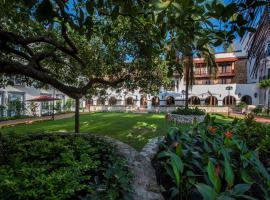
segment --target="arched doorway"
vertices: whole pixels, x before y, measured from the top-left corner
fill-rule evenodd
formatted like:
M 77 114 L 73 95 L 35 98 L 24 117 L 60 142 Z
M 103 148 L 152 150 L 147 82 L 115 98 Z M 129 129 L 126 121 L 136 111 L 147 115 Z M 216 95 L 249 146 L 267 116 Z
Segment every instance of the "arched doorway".
M 113 106 L 117 104 L 117 99 L 114 97 L 110 97 L 108 102 L 109 104 L 109 106 Z
M 248 105 L 252 105 L 252 97 L 248 96 L 250 95 L 246 95 L 241 98 L 241 102 L 243 102 L 247 104 Z
M 147 108 L 147 98 L 145 96 L 141 96 L 140 103 L 140 107 L 143 108 Z
M 167 101 L 167 106 L 171 106 L 175 105 L 175 101 L 174 97 L 170 96 L 168 97 L 167 98 L 166 103 Z
M 159 97 L 156 96 L 152 98 L 152 105 L 153 107 L 158 106 L 159 106 L 160 102 Z
M 231 96 L 226 96 L 225 98 L 224 96 L 223 103 L 224 106 L 228 106 L 235 105 L 236 104 L 236 100 L 235 97 Z
M 134 102 L 134 101 L 132 97 L 128 97 L 126 100 L 126 106 L 133 106 Z
M 205 105 L 212 106 L 217 106 L 218 104 L 218 99 L 217 98 L 213 96 L 210 96 L 206 98 L 205 101 Z
M 105 98 L 98 98 L 97 101 L 97 106 L 104 106 L 105 104 Z
M 200 105 L 200 101 L 199 97 L 195 96 L 193 96 L 189 98 L 188 103 L 191 105 Z

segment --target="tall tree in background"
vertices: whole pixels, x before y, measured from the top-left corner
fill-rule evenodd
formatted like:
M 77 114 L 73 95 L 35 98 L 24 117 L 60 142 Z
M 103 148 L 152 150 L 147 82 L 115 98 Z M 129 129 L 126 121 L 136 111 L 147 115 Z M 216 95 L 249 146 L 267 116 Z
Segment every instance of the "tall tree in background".
M 126 1 L 80 0 L 76 1 L 60 0 L 11 0 L 9 1 L 1 1 L 0 6 L 0 73 L 5 76 L 17 74 L 22 75 L 52 86 L 76 100 L 75 125 L 75 132 L 79 132 L 79 101 L 84 95 L 112 87 L 122 87 L 133 89 L 137 87 L 143 87 L 153 89 L 161 85 L 166 73 L 166 66 L 161 62 L 159 57 L 161 44 L 159 39 L 155 40 L 158 36 L 159 30 L 139 13 L 143 8 L 143 4 L 139 1 Z
M 254 31 L 252 28 L 244 18 L 245 14 L 241 9 L 254 8 L 263 5 L 267 2 L 262 0 L 261 3 L 250 3 L 246 4 L 242 2 L 233 2 L 225 5 L 215 0 L 211 1 L 195 0 L 155 0 L 152 6 L 155 8 L 154 17 L 157 24 L 159 24 L 164 36 L 167 40 L 169 48 L 173 53 L 169 52 L 169 56 L 175 54 L 181 59 L 175 59 L 177 63 L 179 60 L 184 68 L 184 75 L 186 88 L 185 93 L 185 108 L 188 108 L 188 91 L 193 82 L 193 57 L 202 57 L 206 59 L 206 64 L 209 69 L 210 74 L 215 74 L 216 65 L 214 57 L 214 48 L 223 44 L 227 47 L 235 39 L 237 35 L 241 36 L 248 31 Z M 255 11 L 253 10 L 248 14 L 253 15 Z

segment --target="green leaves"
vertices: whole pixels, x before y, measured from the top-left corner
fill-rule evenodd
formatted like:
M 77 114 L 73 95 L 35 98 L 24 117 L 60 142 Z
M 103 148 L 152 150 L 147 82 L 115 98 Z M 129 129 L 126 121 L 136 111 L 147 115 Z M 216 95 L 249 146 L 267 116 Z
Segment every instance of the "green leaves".
M 229 158 L 225 158 L 224 164 L 225 170 L 225 179 L 227 183 L 229 188 L 231 188 L 233 186 L 234 182 L 234 175 L 231 164 L 230 163 L 228 159 Z
M 208 176 L 215 189 L 215 190 L 217 193 L 220 192 L 221 186 L 221 182 L 219 177 L 217 173 L 216 172 L 214 164 L 213 164 L 210 159 L 208 162 L 207 170 Z
M 209 186 L 205 184 L 197 184 L 196 187 L 200 193 L 203 197 L 203 200 L 216 200 L 217 194 L 214 189 Z
M 154 4 L 156 8 L 160 10 L 164 10 L 164 9 L 168 8 L 171 3 L 171 0 L 163 0 L 165 1 L 161 0 L 156 0 L 156 2 Z

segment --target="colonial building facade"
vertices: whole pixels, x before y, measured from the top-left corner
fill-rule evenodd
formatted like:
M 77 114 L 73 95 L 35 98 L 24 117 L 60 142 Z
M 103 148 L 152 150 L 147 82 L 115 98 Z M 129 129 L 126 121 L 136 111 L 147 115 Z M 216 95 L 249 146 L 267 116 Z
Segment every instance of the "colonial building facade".
M 214 56 L 216 57 L 217 69 L 215 75 L 210 74 L 202 58 L 194 58 L 194 85 L 189 90 L 189 105 L 202 107 L 210 112 L 226 112 L 228 107 L 233 107 L 242 101 L 249 105 L 259 105 L 259 89 L 257 83 L 250 81 L 248 69 L 248 60 L 244 52 L 235 52 L 231 53 L 218 53 Z M 107 97 L 95 97 L 91 99 L 86 99 L 82 100 L 81 105 L 82 110 L 87 111 L 151 111 L 155 112 L 175 110 L 178 106 L 184 106 L 185 100 L 185 88 L 184 79 L 180 79 L 180 75 L 176 74 L 172 80 L 172 87 L 169 89 L 161 88 L 158 94 L 154 95 L 142 93 L 138 90 L 133 92 L 127 91 L 122 91 L 118 93 L 115 91 L 108 91 Z M 24 114 L 31 115 L 31 104 L 29 100 L 37 96 L 50 96 L 60 99 L 60 110 L 64 110 L 65 105 L 71 98 L 56 90 L 52 89 L 46 90 L 29 87 L 18 81 L 14 80 L 14 86 L 8 86 L 4 88 L 0 88 L 0 105 L 5 106 L 5 111 L 1 114 L 11 116 L 15 115 L 16 106 L 10 109 L 10 105 L 14 100 L 22 102 L 25 107 Z M 37 115 L 44 115 L 52 112 L 52 102 L 38 102 Z

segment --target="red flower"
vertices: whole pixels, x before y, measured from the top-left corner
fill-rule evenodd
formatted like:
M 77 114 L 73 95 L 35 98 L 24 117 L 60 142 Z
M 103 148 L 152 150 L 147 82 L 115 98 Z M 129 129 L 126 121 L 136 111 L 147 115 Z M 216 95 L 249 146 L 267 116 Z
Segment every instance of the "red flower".
M 233 133 L 232 131 L 231 131 L 227 131 L 224 133 L 226 137 L 230 139 L 231 137 L 232 139 Z
M 208 126 L 208 131 L 213 134 L 216 133 L 217 129 L 217 127 L 214 127 L 210 126 L 209 128 Z

